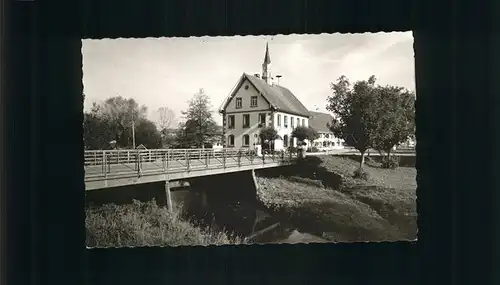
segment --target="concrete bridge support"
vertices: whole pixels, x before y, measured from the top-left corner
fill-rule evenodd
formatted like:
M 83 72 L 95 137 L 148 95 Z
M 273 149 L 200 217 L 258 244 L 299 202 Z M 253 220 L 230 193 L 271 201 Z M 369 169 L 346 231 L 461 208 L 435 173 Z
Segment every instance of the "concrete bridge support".
M 257 205 L 256 189 L 253 177 L 253 170 L 239 172 L 194 178 L 189 180 L 191 191 L 195 192 L 198 199 L 197 203 L 200 211 L 208 212 L 214 214 L 216 220 L 220 223 L 228 226 L 228 228 L 238 228 L 240 233 L 247 234 L 251 229 L 254 222 L 255 212 Z

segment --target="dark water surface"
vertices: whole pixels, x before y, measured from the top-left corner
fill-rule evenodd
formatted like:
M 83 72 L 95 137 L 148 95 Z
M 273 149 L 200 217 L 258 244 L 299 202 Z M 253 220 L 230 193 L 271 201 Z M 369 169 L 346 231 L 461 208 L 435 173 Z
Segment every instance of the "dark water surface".
M 272 212 L 264 210 L 260 207 L 255 202 L 237 198 L 226 200 L 223 205 L 209 205 L 203 208 L 199 202 L 201 199 L 200 194 L 189 190 L 189 186 L 182 189 L 177 189 L 171 193 L 175 203 L 182 204 L 183 216 L 205 227 L 210 227 L 215 230 L 224 231 L 246 238 L 251 243 L 298 243 L 321 242 L 328 242 L 327 240 L 310 233 L 302 232 L 289 221 L 280 217 Z M 260 221 L 255 222 L 258 215 Z

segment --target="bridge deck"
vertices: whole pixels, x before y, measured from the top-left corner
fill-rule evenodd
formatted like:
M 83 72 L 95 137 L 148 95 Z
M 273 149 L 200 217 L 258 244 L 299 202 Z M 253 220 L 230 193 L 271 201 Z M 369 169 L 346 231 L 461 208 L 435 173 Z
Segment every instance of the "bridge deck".
M 223 152 L 192 150 L 156 150 L 143 153 L 144 159 L 135 159 L 137 151 L 114 151 L 86 152 L 85 181 L 86 190 L 91 190 L 128 185 L 170 180 L 175 180 L 247 170 L 274 167 L 289 164 L 294 160 L 291 155 L 287 154 L 261 157 L 250 155 L 248 151 L 238 153 L 237 151 Z M 138 167 L 140 164 L 140 172 Z

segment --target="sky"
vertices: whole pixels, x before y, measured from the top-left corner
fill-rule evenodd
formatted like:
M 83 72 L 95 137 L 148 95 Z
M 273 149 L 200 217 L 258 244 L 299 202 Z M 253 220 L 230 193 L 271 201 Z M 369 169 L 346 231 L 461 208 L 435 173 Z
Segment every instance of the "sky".
M 88 111 L 94 102 L 101 102 L 110 97 L 117 96 L 135 99 L 139 104 L 148 106 L 148 117 L 154 121 L 157 117 L 156 110 L 160 107 L 170 107 L 175 113 L 178 121 L 182 120 L 181 111 L 187 108 L 189 99 L 202 87 L 211 99 L 214 117 L 219 124 L 223 121 L 217 111 L 243 73 L 253 74 L 260 73 L 264 58 L 266 41 L 269 45 L 271 64 L 271 74 L 282 75 L 278 84 L 291 90 L 302 103 L 310 110 L 326 111 L 326 98 L 331 95 L 330 84 L 343 74 L 352 82 L 368 79 L 372 75 L 376 76 L 378 84 L 400 86 L 415 91 L 413 37 L 412 32 L 389 33 L 338 34 L 257 36 L 168 38 L 118 39 L 83 40 L 82 52 L 83 56 L 83 80 L 85 97 L 84 110 Z

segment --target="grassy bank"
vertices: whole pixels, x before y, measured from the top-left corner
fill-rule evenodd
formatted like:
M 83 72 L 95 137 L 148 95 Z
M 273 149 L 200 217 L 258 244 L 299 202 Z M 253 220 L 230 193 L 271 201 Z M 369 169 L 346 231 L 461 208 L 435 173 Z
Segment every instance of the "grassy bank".
M 135 201 L 130 205 L 116 205 L 110 204 L 95 208 L 90 208 L 86 209 L 86 242 L 88 247 L 125 247 L 148 246 L 172 246 L 195 245 L 211 245 L 234 244 L 242 243 L 242 239 L 227 234 L 223 232 L 218 232 L 196 226 L 194 223 L 181 219 L 177 208 L 172 214 L 164 208 L 158 207 L 154 201 L 147 203 L 142 203 Z
M 416 169 L 403 167 L 395 169 L 383 169 L 377 163 L 369 162 L 364 168 L 371 174 L 368 181 L 353 179 L 352 174 L 359 165 L 355 160 L 336 156 L 329 156 L 307 157 L 303 165 L 299 169 L 298 174 L 311 180 L 318 180 L 327 187 L 322 187 L 304 179 L 290 178 L 272 178 L 258 177 L 259 188 L 258 195 L 261 202 L 269 209 L 276 210 L 290 219 L 293 224 L 297 225 L 306 231 L 315 233 L 326 232 L 324 236 L 333 241 L 360 241 L 411 240 L 416 238 L 417 229 L 416 218 Z

